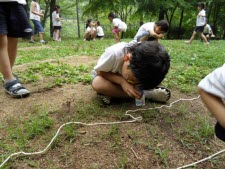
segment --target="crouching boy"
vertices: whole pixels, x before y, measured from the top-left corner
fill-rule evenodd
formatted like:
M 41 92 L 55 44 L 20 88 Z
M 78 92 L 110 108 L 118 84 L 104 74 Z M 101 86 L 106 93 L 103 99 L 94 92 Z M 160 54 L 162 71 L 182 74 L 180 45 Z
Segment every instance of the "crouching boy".
M 208 109 L 215 117 L 218 122 L 217 122 L 215 126 L 215 130 L 216 136 L 220 139 L 225 142 L 225 104 L 223 100 L 224 98 L 225 100 L 225 63 L 222 67 L 218 68 L 208 75 L 202 80 L 201 81 L 198 86 L 199 88 L 199 93 L 203 102 Z
M 165 77 L 170 67 L 170 58 L 163 46 L 156 41 L 148 41 L 141 43 L 137 43 L 131 46 L 124 42 L 119 43 L 107 48 L 100 58 L 97 64 L 92 72 L 93 79 L 92 84 L 93 89 L 102 97 L 104 103 L 109 104 L 112 97 L 113 98 L 123 98 L 130 97 L 140 99 L 142 95 L 142 91 L 144 90 L 145 98 L 160 102 L 165 102 L 169 100 L 170 96 L 170 92 L 168 89 L 161 87 L 157 87 L 162 81 Z

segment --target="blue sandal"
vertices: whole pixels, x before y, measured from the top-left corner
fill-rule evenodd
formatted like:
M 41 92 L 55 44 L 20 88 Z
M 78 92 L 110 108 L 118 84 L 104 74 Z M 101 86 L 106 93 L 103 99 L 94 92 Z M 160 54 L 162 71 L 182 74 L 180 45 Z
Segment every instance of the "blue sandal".
M 25 97 L 29 95 L 30 93 L 30 91 L 29 91 L 24 87 L 22 85 L 18 80 L 19 79 L 15 79 L 14 81 L 7 83 L 6 82 L 3 86 L 5 90 L 5 92 L 11 96 L 12 97 Z

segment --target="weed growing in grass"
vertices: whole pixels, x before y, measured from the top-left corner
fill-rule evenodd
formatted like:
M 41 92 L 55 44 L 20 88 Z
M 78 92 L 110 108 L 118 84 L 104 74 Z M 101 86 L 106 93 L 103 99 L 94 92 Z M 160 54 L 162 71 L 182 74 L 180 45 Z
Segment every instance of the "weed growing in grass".
M 156 147 L 154 152 L 155 152 L 156 155 L 161 158 L 162 163 L 167 166 L 168 166 L 167 158 L 169 151 L 169 149 L 168 148 L 164 150 L 162 150 L 158 147 Z
M 43 63 L 36 65 L 31 66 L 24 72 L 20 72 L 22 78 L 21 78 L 25 83 L 37 81 L 40 75 L 41 76 L 50 77 L 54 79 L 54 84 L 58 86 L 61 86 L 62 84 L 69 83 L 75 84 L 79 82 L 88 83 L 91 81 L 91 78 L 89 74 L 91 68 L 83 65 L 73 67 L 67 64 L 62 63 L 58 62 L 56 65 L 45 62 L 47 63 Z M 49 83 L 48 86 L 50 85 Z
M 117 169 L 127 169 L 129 167 L 128 164 L 128 158 L 126 153 L 122 153 L 119 157 L 117 161 Z

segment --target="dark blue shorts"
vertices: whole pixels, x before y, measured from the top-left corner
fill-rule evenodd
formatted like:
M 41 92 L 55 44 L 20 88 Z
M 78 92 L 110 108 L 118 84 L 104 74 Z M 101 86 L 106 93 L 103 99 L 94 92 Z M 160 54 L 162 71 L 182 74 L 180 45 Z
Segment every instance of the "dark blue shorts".
M 218 138 L 224 142 L 225 142 L 225 129 L 217 122 L 215 126 L 215 133 Z
M 7 35 L 8 37 L 12 37 L 16 38 L 29 36 L 31 34 L 32 30 L 28 20 L 26 11 L 25 10 L 24 5 L 20 4 L 16 2 L 0 2 L 0 34 L 3 35 Z
M 204 26 L 197 26 L 194 31 L 200 33 L 202 33 L 204 29 Z
M 40 22 L 41 21 L 39 21 L 32 19 L 32 21 L 34 25 L 34 34 L 40 33 L 44 33 L 44 31 L 43 27 Z

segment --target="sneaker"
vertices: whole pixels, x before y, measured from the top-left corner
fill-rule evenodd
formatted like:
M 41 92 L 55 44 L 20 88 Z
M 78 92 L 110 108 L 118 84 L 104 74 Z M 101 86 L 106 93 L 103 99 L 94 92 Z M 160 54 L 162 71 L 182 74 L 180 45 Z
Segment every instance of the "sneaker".
M 189 41 L 185 41 L 186 44 L 191 44 L 191 42 Z
M 169 89 L 162 87 L 156 87 L 156 88 L 149 90 L 144 90 L 144 94 L 146 99 L 149 99 L 153 101 L 160 102 L 166 102 L 170 99 L 171 93 Z
M 40 40 L 41 45 L 42 44 L 46 44 L 48 42 L 44 40 Z
M 98 93 L 99 94 L 97 94 L 100 99 L 101 97 L 101 101 L 102 100 L 104 104 L 109 105 L 111 102 L 111 97 L 103 95 Z
M 5 90 L 5 92 L 11 96 L 12 97 L 17 97 L 17 98 L 21 97 L 25 97 L 29 95 L 30 93 L 30 91 L 29 91 L 24 87 L 22 85 L 16 78 L 15 80 L 11 81 L 13 82 L 5 83 L 3 86 Z
M 34 40 L 30 40 L 29 43 L 33 43 L 34 45 L 35 41 Z
M 208 45 L 211 43 L 207 42 L 203 44 Z

